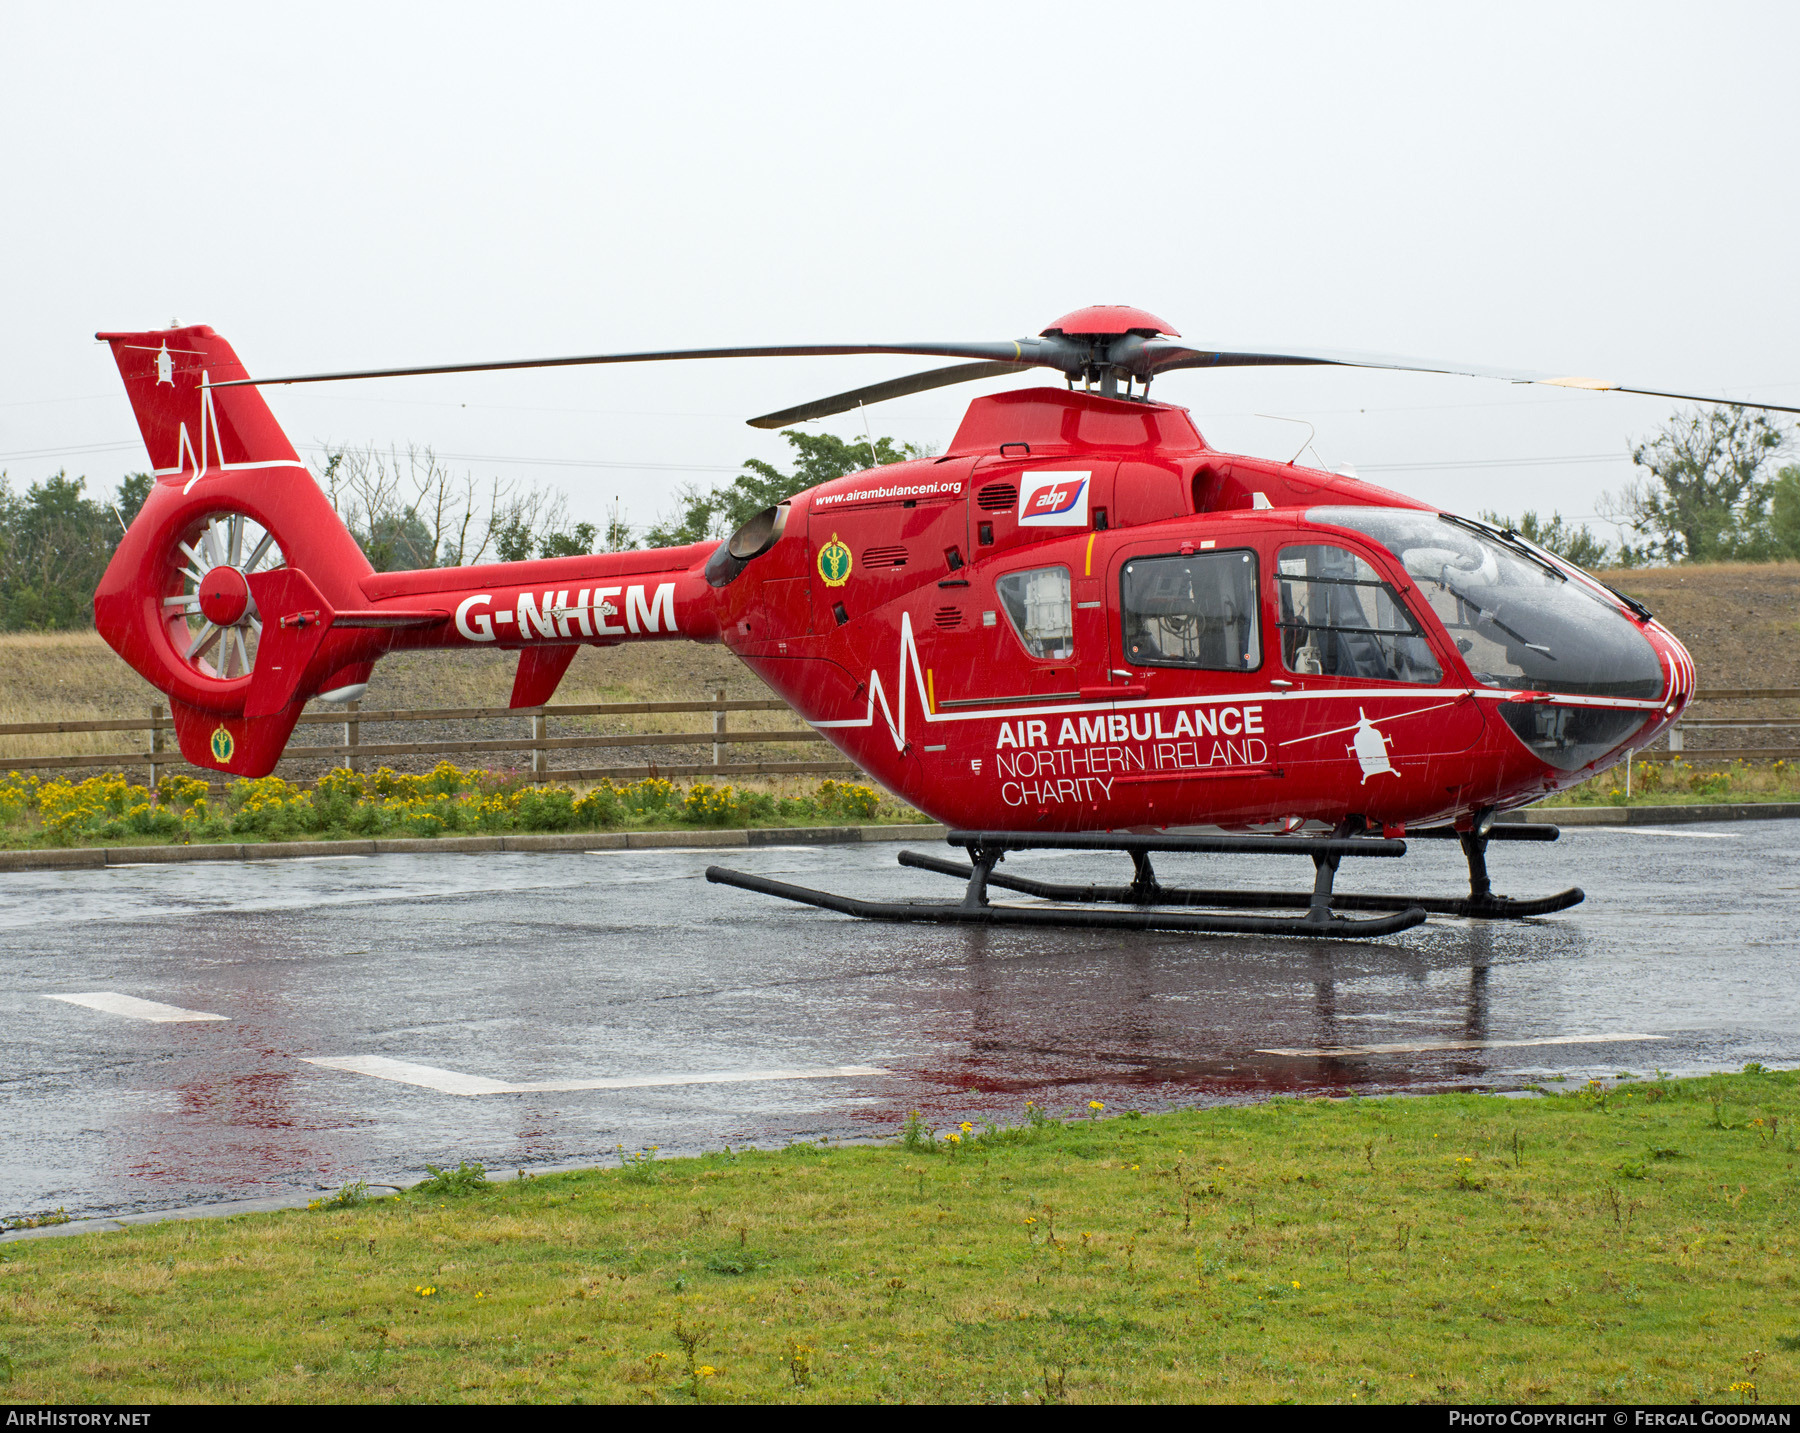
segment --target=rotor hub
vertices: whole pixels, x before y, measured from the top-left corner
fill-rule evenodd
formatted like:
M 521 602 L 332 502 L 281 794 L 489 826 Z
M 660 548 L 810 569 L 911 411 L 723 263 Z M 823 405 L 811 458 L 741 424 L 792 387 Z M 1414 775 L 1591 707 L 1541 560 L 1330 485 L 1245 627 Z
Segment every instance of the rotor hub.
M 217 565 L 206 573 L 200 583 L 196 594 L 201 612 L 207 620 L 220 627 L 231 627 L 243 623 L 251 607 L 251 597 L 246 577 L 238 568 L 228 565 Z

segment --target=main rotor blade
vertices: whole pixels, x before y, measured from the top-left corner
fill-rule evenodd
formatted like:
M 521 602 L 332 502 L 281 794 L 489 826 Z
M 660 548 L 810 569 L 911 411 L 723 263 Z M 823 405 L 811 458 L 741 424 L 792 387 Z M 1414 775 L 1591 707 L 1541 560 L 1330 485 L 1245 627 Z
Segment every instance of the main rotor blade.
M 861 405 L 871 404 L 959 383 L 1024 372 L 1041 365 L 1015 362 L 994 361 L 962 364 L 903 377 L 845 392 L 775 413 L 747 420 L 751 427 L 774 429 L 847 411 Z
M 1043 338 L 996 342 L 778 346 L 637 352 L 332 372 L 234 380 L 209 385 L 215 387 L 274 385 L 406 376 L 420 376 L 542 368 L 703 359 L 836 356 L 882 354 L 925 355 L 1029 364 L 1036 361 L 1040 350 L 1055 346 Z
M 1134 357 L 1150 375 L 1183 369 L 1264 366 L 1341 366 L 1498 379 L 1514 383 L 1660 397 L 1682 401 L 1733 406 L 1788 413 L 1800 413 L 1800 407 L 1743 399 L 1652 389 L 1604 379 L 1495 368 L 1486 366 L 1347 351 L 1322 350 L 1309 354 L 1273 353 L 1203 349 L 1162 341 L 1148 341 Z

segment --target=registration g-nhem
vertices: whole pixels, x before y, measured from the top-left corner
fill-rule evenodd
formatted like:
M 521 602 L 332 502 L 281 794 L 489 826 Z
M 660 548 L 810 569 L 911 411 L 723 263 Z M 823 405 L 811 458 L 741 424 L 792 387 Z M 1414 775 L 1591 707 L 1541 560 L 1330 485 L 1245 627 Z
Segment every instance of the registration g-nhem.
M 1001 852 L 1024 844 L 1101 845 L 1131 852 L 1137 871 L 1128 898 L 1082 897 L 1063 915 L 1182 929 L 1380 934 L 1420 919 L 1430 902 L 1391 903 L 1384 921 L 1345 921 L 1328 879 L 1343 854 L 1392 854 L 1406 830 L 1461 834 L 1471 854 L 1471 914 L 1515 914 L 1475 869 L 1495 815 L 1590 778 L 1674 722 L 1695 690 L 1690 655 L 1639 605 L 1515 533 L 1456 516 L 1340 473 L 1213 450 L 1182 407 L 1149 399 L 1150 380 L 1177 369 L 1338 363 L 1642 392 L 1618 384 L 1354 355 L 1232 352 L 1190 346 L 1152 314 L 1094 306 L 1024 340 L 691 350 L 254 378 L 208 326 L 100 336 L 112 345 L 157 476 L 94 597 L 97 627 L 124 659 L 169 696 L 182 752 L 194 765 L 253 778 L 275 767 L 306 700 L 360 696 L 379 657 L 400 649 L 495 647 L 519 652 L 513 706 L 546 703 L 578 648 L 644 641 L 723 642 L 827 740 L 889 789 L 955 830 L 972 863 L 913 862 L 972 875 L 967 898 L 926 918 L 994 920 L 1017 908 L 1051 919 L 1063 907 L 995 907 L 985 890 Z M 773 428 L 952 383 L 1050 368 L 1067 384 L 1000 392 L 974 400 L 944 453 L 830 480 L 758 515 L 723 543 L 411 572 L 375 573 L 274 419 L 258 385 L 573 364 L 876 353 L 932 354 L 961 362 L 751 420 Z M 1155 884 L 1150 851 L 1202 848 L 1165 832 L 1198 824 L 1259 835 L 1215 837 L 1211 849 L 1279 849 L 1312 856 L 1319 878 L 1305 918 L 1154 916 L 1150 908 L 1201 904 Z

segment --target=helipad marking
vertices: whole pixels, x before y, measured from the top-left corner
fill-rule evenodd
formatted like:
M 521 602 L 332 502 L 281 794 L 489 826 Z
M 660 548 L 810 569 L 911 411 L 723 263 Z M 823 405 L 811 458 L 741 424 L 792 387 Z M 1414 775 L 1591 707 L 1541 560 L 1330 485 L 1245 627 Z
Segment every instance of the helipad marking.
M 876 1067 L 859 1066 L 714 1072 L 612 1077 L 592 1079 L 513 1083 L 374 1055 L 310 1058 L 303 1061 L 317 1066 L 399 1082 L 459 1096 L 671 1087 L 697 1085 L 819 1079 L 885 1075 L 886 1071 Z
M 1694 831 L 1665 827 L 1644 826 L 1632 827 L 1605 827 L 1598 826 L 1586 828 L 1564 827 L 1565 831 L 1572 829 L 1585 829 L 1593 831 L 1621 832 L 1625 834 L 1641 835 L 1670 836 L 1693 839 L 1737 839 L 1738 833 Z
M 225 1021 L 230 1017 L 144 1000 L 114 992 L 48 994 L 44 997 L 115 1015 L 156 1023 Z
M 1479 1040 L 1412 1043 L 1372 1044 L 1332 1047 L 1259 1049 L 1254 1053 L 1299 1057 L 1321 1057 L 1534 1047 L 1591 1044 L 1608 1044 L 1667 1040 L 1667 1036 L 1637 1033 L 1575 1035 L 1515 1040 Z

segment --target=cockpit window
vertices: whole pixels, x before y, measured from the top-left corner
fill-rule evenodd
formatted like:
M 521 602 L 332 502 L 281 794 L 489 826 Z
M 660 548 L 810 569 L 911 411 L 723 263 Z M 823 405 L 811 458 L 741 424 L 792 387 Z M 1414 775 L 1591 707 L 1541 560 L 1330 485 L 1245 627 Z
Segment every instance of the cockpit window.
M 1033 657 L 1057 660 L 1069 658 L 1073 653 L 1073 622 L 1070 575 L 1068 568 L 1058 566 L 1005 574 L 996 580 L 996 590 L 1009 619 L 1026 649 Z
M 1170 666 L 1229 671 L 1254 670 L 1260 663 L 1256 590 L 1256 562 L 1252 552 L 1233 550 L 1203 554 L 1134 558 L 1124 566 L 1121 581 L 1124 647 L 1132 665 Z
M 1277 579 L 1283 657 L 1287 670 L 1301 674 L 1432 684 L 1441 680 L 1441 669 L 1404 604 L 1366 561 L 1343 547 L 1319 544 L 1284 548 L 1279 553 Z
M 1664 675 L 1651 643 L 1631 620 L 1581 581 L 1569 577 L 1535 550 L 1513 547 L 1498 534 L 1427 512 L 1392 508 L 1338 507 L 1309 510 L 1307 520 L 1360 531 L 1395 554 L 1465 659 L 1476 681 L 1484 685 L 1576 694 L 1655 699 L 1663 691 Z

